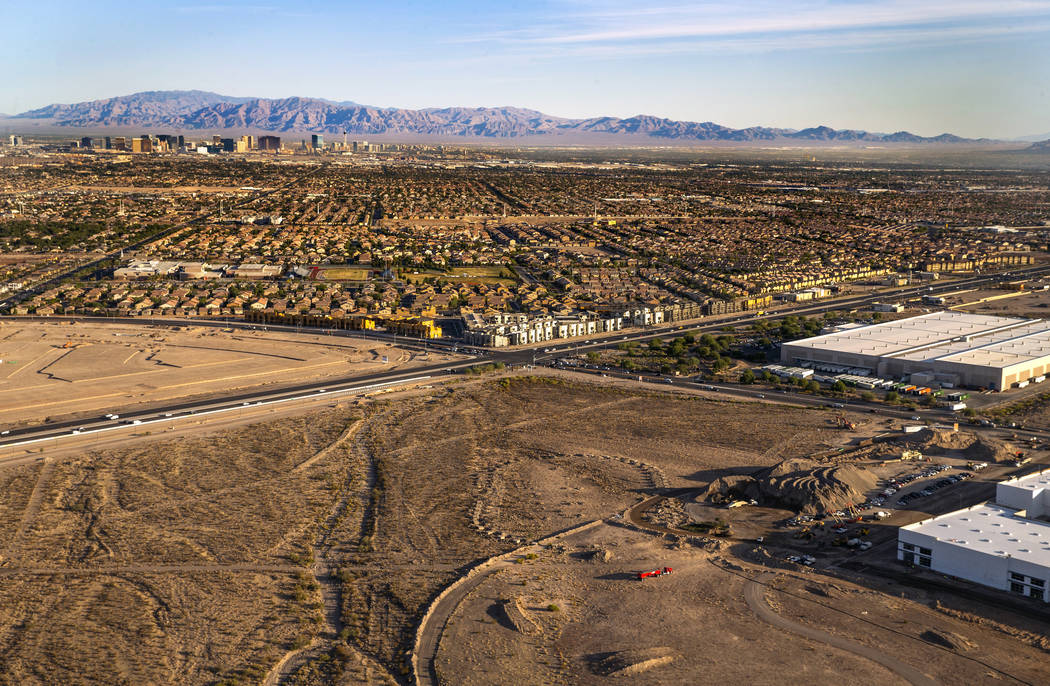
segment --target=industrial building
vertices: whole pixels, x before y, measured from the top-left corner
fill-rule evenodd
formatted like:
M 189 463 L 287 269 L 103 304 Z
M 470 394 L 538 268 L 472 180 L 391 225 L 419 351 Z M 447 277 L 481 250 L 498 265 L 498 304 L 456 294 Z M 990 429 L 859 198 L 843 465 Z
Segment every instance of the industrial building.
M 1050 325 L 1048 321 L 980 315 L 951 311 L 941 311 L 889 322 L 859 327 L 786 343 L 782 345 L 781 360 L 787 364 L 823 368 L 840 368 L 855 373 L 867 373 L 885 379 L 898 379 L 932 386 L 983 388 L 999 391 L 1043 380 L 1050 369 Z
M 1046 602 L 1050 601 L 1047 584 L 1050 576 L 1050 469 L 1038 473 L 1002 482 L 997 485 L 995 501 L 938 516 L 900 528 L 898 536 L 898 559 L 941 573 Z

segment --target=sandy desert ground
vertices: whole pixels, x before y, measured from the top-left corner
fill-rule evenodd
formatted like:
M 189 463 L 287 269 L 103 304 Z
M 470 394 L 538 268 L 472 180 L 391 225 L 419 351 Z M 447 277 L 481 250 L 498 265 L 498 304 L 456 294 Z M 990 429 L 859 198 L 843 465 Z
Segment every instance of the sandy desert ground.
M 740 542 L 675 540 L 627 529 L 613 517 L 663 487 L 701 487 L 719 475 L 839 446 L 851 439 L 825 412 L 768 403 L 733 402 L 624 385 L 605 387 L 557 376 L 468 379 L 187 438 L 115 448 L 0 470 L 0 683 L 409 684 L 417 627 L 435 597 L 485 559 L 507 554 L 501 565 L 459 584 L 448 627 L 437 633 L 435 668 L 441 683 L 780 683 L 783 676 L 812 683 L 899 683 L 900 677 L 870 658 L 771 624 L 782 616 L 892 656 L 942 683 L 1017 682 L 966 657 L 975 657 L 1028 683 L 1046 683 L 1046 644 L 1033 639 L 1048 628 L 975 614 L 973 606 L 945 605 L 909 589 L 876 589 L 781 568 L 768 580 L 770 555 Z M 549 545 L 518 549 L 561 529 L 600 519 L 607 522 Z M 886 625 L 873 628 L 775 589 L 781 588 Z M 632 574 L 658 565 L 676 568 L 672 576 L 638 582 Z M 924 625 L 942 638 L 921 638 Z M 929 646 L 944 638 L 952 650 Z
M 451 359 L 439 352 L 423 353 L 372 340 L 275 331 L 219 329 L 196 326 L 148 327 L 101 323 L 36 323 L 13 322 L 0 324 L 0 425 L 7 427 L 70 415 L 96 415 L 116 407 L 123 408 L 240 389 L 305 382 L 315 379 L 373 373 Z

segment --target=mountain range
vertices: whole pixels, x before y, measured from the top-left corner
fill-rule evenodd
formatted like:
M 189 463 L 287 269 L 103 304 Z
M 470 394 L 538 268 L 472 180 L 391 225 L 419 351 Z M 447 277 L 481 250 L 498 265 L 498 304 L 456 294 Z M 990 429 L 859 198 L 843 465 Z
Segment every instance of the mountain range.
M 147 91 L 126 96 L 69 104 L 55 104 L 11 116 L 9 120 L 28 120 L 52 126 L 75 128 L 119 127 L 219 130 L 255 130 L 275 132 L 320 133 L 364 135 L 401 135 L 450 138 L 511 139 L 538 136 L 558 140 L 617 139 L 649 139 L 680 142 L 699 141 L 749 142 L 754 141 L 912 143 L 970 143 L 978 141 L 947 134 L 927 138 L 904 131 L 888 134 L 818 126 L 800 130 L 765 127 L 735 129 L 711 122 L 680 121 L 646 115 L 576 119 L 559 117 L 517 107 L 463 107 L 412 109 L 374 107 L 347 101 L 339 102 L 315 98 L 293 97 L 275 99 L 227 96 L 205 91 Z

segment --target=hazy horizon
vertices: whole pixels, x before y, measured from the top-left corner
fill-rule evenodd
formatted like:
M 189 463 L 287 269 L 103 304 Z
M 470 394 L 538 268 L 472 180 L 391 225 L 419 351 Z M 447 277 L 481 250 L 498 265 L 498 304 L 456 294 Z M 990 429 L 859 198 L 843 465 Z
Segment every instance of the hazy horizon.
M 493 7 L 472 2 L 451 2 L 436 8 L 406 4 L 385 7 L 279 1 L 263 4 L 161 0 L 144 9 L 127 2 L 16 4 L 13 15 L 36 32 L 10 32 L 0 54 L 19 67 L 0 87 L 0 112 L 15 114 L 52 104 L 96 100 L 150 90 L 205 90 L 238 97 L 313 97 L 387 107 L 514 106 L 570 118 L 647 115 L 690 121 L 711 121 L 734 128 L 761 126 L 799 129 L 820 125 L 888 133 L 903 130 L 926 136 L 949 133 L 972 138 L 1014 139 L 1049 132 L 1050 0 L 1008 0 L 993 4 L 972 1 L 907 3 L 899 0 L 756 2 L 740 7 L 713 3 L 640 7 L 624 2 L 550 1 L 519 7 Z

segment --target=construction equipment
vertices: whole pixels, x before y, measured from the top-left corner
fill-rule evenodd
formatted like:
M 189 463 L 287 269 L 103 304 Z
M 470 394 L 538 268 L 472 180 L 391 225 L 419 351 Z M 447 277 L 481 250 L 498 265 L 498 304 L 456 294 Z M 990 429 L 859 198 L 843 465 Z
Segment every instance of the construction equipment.
M 662 567 L 664 568 L 643 572 L 639 572 L 637 576 L 637 580 L 643 580 L 647 578 L 657 577 L 674 572 L 671 567 Z
M 857 427 L 855 423 L 849 420 L 843 415 L 838 415 L 837 419 L 839 426 L 850 431 L 855 431 Z

